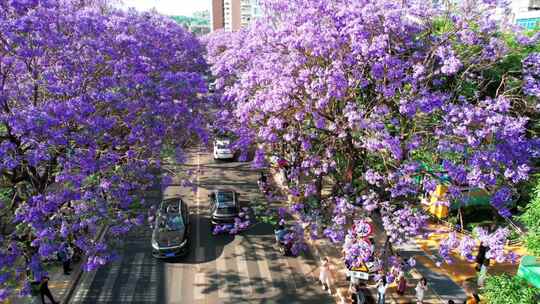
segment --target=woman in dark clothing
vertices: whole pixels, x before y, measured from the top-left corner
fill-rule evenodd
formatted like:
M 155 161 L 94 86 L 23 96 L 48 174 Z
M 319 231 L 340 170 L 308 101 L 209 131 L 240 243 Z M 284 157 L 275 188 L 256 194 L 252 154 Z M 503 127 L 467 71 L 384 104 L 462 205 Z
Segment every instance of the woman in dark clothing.
M 477 264 L 476 269 L 478 271 L 480 271 L 481 267 L 486 259 L 486 254 L 489 248 L 485 246 L 483 242 L 481 242 L 479 247 L 475 262 L 476 261 Z
M 362 290 L 362 285 L 359 283 L 353 285 L 350 291 L 351 291 L 351 299 L 353 304 L 365 304 L 366 302 L 366 298 Z
M 56 302 L 53 297 L 51 292 L 48 286 L 49 277 L 45 276 L 41 278 L 40 291 L 42 304 L 45 304 L 45 296 L 50 300 L 52 304 L 59 304 L 59 302 Z

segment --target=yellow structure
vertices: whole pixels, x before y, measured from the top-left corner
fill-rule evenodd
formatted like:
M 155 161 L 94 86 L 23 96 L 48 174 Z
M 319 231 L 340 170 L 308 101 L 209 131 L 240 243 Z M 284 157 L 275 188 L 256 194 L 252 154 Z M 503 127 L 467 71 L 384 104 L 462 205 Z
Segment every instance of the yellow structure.
M 437 184 L 435 191 L 431 192 L 430 199 L 429 212 L 434 215 L 438 218 L 444 218 L 448 216 L 449 211 L 449 207 L 445 205 L 441 204 L 437 204 L 437 202 L 445 200 L 445 196 L 448 190 L 448 187 L 444 185 L 439 184 L 438 186 Z

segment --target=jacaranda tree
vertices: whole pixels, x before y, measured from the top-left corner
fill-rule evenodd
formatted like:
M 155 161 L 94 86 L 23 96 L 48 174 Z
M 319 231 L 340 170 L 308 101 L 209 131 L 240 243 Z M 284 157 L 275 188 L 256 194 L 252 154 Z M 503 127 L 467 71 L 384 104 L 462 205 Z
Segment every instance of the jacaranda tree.
M 258 145 L 254 161 L 260 165 L 268 164 L 272 155 L 283 161 L 291 195 L 296 198 L 290 210 L 296 212 L 313 236 L 319 232 L 341 246 L 346 238 L 356 239 L 357 230 L 344 228 L 354 222 L 356 228 L 363 227 L 362 219 L 369 217 L 380 218 L 389 244 L 398 244 L 422 233 L 427 219 L 419 199 L 441 185 L 448 187 L 448 193 L 439 203 L 444 204 L 461 199 L 467 189 L 483 188 L 492 195 L 492 205 L 502 217 L 511 217 L 508 205 L 512 200 L 515 185 L 528 178 L 532 159 L 538 157 L 538 141 L 532 129 L 538 127 L 539 61 L 537 38 L 524 35 L 516 28 L 506 23 L 504 7 L 496 11 L 496 1 L 461 1 L 457 4 L 435 5 L 430 1 L 342 0 L 271 0 L 263 2 L 267 16 L 245 29 L 232 33 L 217 33 L 205 40 L 222 106 L 231 109 L 221 116 L 237 134 L 239 146 Z M 494 232 L 480 231 L 479 237 L 491 247 L 487 255 L 500 261 L 511 258 L 502 250 L 508 231 L 501 229 Z M 471 238 L 458 239 L 452 235 L 441 246 L 441 256 L 448 260 L 450 250 L 458 248 L 468 259 L 477 243 Z M 367 243 L 345 242 L 348 261 L 357 264 L 371 253 Z M 331 196 L 321 197 L 322 185 L 328 180 L 334 185 Z
M 183 147 L 203 135 L 203 97 L 207 90 L 204 75 L 207 67 L 202 55 L 204 50 L 196 39 L 171 20 L 152 13 L 122 12 L 103 5 L 101 1 L 11 0 L 0 2 L 0 180 L 1 184 L 0 217 L 0 300 L 6 299 L 13 287 L 24 281 L 38 279 L 43 273 L 43 261 L 52 258 L 62 242 L 70 242 L 88 256 L 85 270 L 94 269 L 110 260 L 112 253 L 105 243 L 95 241 L 94 236 L 99 227 L 108 225 L 110 234 L 119 235 L 144 222 L 145 213 L 140 193 L 154 179 L 149 170 L 160 166 L 160 157 L 164 148 L 175 147 L 177 157 L 182 159 Z

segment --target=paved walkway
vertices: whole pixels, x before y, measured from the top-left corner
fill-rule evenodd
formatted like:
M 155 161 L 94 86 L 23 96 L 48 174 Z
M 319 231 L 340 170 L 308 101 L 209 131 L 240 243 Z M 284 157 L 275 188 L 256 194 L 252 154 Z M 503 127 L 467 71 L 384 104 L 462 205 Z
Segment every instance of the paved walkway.
M 52 264 L 46 269 L 50 280 L 48 286 L 55 300 L 60 303 L 64 304 L 68 303 L 67 299 L 74 290 L 82 275 L 83 271 L 81 267 L 84 260 L 82 260 L 77 263 L 71 264 L 72 270 L 69 275 L 64 275 L 62 265 L 59 261 Z M 39 296 L 35 297 L 27 296 L 28 297 L 12 296 L 6 304 L 16 304 L 37 303 L 41 303 L 41 300 Z M 103 237 L 107 227 L 103 227 L 96 233 L 96 239 Z M 48 297 L 46 300 L 49 303 Z
M 408 244 L 395 248 L 403 258 L 414 257 L 417 262 L 408 279 L 408 287 L 404 296 L 399 296 L 396 292 L 396 283 L 391 284 L 387 292 L 386 303 L 416 303 L 416 298 L 414 289 L 418 281 L 423 277 L 427 279 L 429 288 L 425 298 L 424 303 L 446 303 L 451 299 L 458 303 L 462 303 L 467 297 L 467 291 L 460 285 L 461 281 L 453 277 L 451 273 L 445 272 L 446 268 L 453 267 L 448 265 L 444 268 L 437 266 L 433 252 L 425 250 L 425 244 L 418 244 L 416 240 L 412 240 Z M 345 277 L 346 270 L 339 250 L 336 246 L 326 239 L 308 241 L 311 248 L 317 260 L 319 260 L 323 257 L 328 257 L 332 265 L 336 277 L 335 284 L 336 289 L 347 289 L 349 285 Z M 382 234 L 382 226 L 376 223 L 374 236 L 377 241 L 378 248 L 382 248 L 384 238 Z M 369 300 L 376 301 L 377 293 L 374 285 L 368 285 L 368 289 L 371 295 Z M 276 174 L 272 176 L 275 184 L 283 190 L 284 185 L 279 175 Z M 458 259 L 455 266 L 466 267 L 462 264 L 471 264 L 467 262 Z M 472 274 L 468 272 L 469 278 L 475 276 L 474 265 L 469 265 L 472 269 Z M 336 301 L 340 300 L 336 292 L 334 292 Z M 434 229 L 438 227 L 430 227 Z
M 49 284 L 49 288 L 54 298 L 57 302 L 64 303 L 63 299 L 69 291 L 72 286 L 72 284 L 80 274 L 79 273 L 81 262 L 72 265 L 73 271 L 68 275 L 64 275 L 62 265 L 59 263 L 55 263 L 47 269 L 48 275 L 50 278 Z M 34 299 L 30 296 L 24 297 L 15 296 L 8 300 L 7 304 L 16 304 L 37 303 L 41 303 L 39 296 Z M 47 303 L 49 303 L 47 298 Z

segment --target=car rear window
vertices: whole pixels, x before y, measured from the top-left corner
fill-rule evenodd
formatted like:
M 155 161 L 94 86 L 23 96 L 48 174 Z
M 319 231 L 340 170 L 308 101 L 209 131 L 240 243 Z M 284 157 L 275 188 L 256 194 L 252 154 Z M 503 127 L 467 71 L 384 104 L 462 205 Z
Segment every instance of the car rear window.
M 218 207 L 227 207 L 234 206 L 234 196 L 233 192 L 219 192 L 218 191 L 217 196 Z

